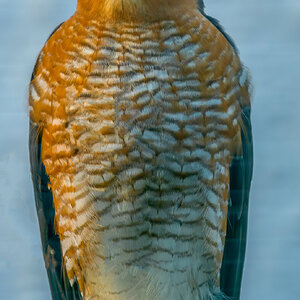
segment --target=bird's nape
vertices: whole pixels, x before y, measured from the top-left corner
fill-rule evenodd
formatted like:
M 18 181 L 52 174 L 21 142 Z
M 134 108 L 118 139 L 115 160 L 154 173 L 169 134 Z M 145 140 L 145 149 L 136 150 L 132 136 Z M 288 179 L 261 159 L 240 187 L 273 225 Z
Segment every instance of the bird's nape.
M 183 11 L 195 11 L 198 6 L 197 0 L 78 0 L 77 7 L 77 12 L 90 15 L 97 16 L 103 19 L 119 21 L 125 20 L 130 21 L 141 21 L 152 22 L 161 19 L 169 19 L 175 16 L 181 15 Z

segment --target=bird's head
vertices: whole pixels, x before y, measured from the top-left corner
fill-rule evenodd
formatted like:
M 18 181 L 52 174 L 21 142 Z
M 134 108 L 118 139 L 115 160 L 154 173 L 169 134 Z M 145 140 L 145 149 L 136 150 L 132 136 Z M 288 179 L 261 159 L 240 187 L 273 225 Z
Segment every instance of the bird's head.
M 141 19 L 150 21 L 156 19 L 169 18 L 176 15 L 181 15 L 187 11 L 191 11 L 195 10 L 199 7 L 201 11 L 203 4 L 202 0 L 132 0 L 78 0 L 77 11 L 78 13 L 89 14 L 103 19 L 124 20 L 137 20 Z

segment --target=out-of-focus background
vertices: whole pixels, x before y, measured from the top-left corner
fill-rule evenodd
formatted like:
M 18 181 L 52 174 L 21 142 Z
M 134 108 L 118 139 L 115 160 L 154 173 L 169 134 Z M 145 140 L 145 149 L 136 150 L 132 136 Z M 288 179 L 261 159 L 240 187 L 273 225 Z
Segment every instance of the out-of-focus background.
M 255 152 L 255 163 L 250 208 L 248 243 L 241 300 L 300 300 L 300 175 L 300 0 L 206 0 L 206 12 L 219 19 L 238 46 L 243 61 L 251 70 L 255 89 L 252 116 Z M 0 299 L 5 300 L 50 300 L 50 294 L 43 261 L 29 169 L 27 143 L 28 126 L 27 111 L 27 87 L 37 54 L 53 29 L 61 22 L 67 19 L 75 10 L 77 0 L 1 0 L 0 5 L 0 190 Z

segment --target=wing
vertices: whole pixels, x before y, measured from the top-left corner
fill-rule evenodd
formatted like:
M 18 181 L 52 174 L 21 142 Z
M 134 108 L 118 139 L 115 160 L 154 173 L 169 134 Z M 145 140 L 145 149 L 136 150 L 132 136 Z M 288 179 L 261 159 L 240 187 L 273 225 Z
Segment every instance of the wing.
M 252 133 L 250 117 L 251 110 L 251 106 L 245 106 L 242 112 L 242 119 L 244 127 L 242 131 L 242 155 L 234 157 L 230 169 L 230 204 L 228 208 L 228 213 L 227 228 L 223 258 L 220 276 L 220 284 L 222 292 L 231 299 L 238 300 L 240 297 L 240 291 L 245 255 L 247 233 L 248 211 L 249 194 L 252 176 L 253 162 L 253 150 Z M 205 14 L 202 0 L 198 0 L 199 6 L 201 12 L 222 34 L 238 55 L 238 50 L 231 37 L 225 31 L 218 20 Z
M 204 5 L 203 0 L 199 0 L 197 1 L 198 5 L 198 8 L 202 14 L 204 11 Z
M 252 176 L 253 162 L 253 149 L 252 134 L 250 116 L 251 107 L 244 107 L 242 116 L 244 124 L 244 130 L 242 133 L 242 155 L 234 157 L 230 170 L 230 204 L 228 210 L 228 221 L 223 259 L 221 271 L 221 290 L 232 299 L 238 300 L 240 296 L 240 290 L 245 256 L 247 229 L 249 193 Z
M 60 239 L 58 235 L 55 231 L 54 220 L 55 213 L 52 193 L 49 187 L 50 182 L 43 163 L 41 157 L 42 131 L 39 130 L 39 126 L 30 121 L 29 136 L 29 146 L 31 170 L 37 213 L 39 222 L 43 253 L 48 276 L 48 278 L 53 299 L 58 300 L 72 300 L 81 299 L 81 296 L 77 282 L 75 282 L 72 287 L 67 276 L 66 270 L 63 262 L 61 248 Z M 37 62 L 32 75 L 32 79 L 34 78 L 38 62 Z M 59 25 L 49 37 L 60 27 Z

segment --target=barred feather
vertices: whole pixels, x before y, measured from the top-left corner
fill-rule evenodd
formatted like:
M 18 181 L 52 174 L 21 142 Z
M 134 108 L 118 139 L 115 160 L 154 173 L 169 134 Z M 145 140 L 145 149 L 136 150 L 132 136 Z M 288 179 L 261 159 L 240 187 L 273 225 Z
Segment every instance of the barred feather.
M 51 184 L 55 213 L 55 227 L 60 239 L 63 261 L 71 284 L 77 281 L 84 299 L 118 300 L 149 299 L 195 300 L 223 298 L 219 284 L 225 239 L 230 180 L 230 165 L 235 154 L 241 147 L 242 107 L 249 102 L 248 81 L 243 79 L 243 68 L 235 51 L 222 34 L 198 11 L 172 19 L 168 18 L 150 23 L 140 22 L 104 22 L 95 17 L 88 18 L 80 12 L 80 4 L 77 13 L 61 26 L 43 48 L 30 89 L 30 112 L 32 122 L 42 129 L 41 157 Z

